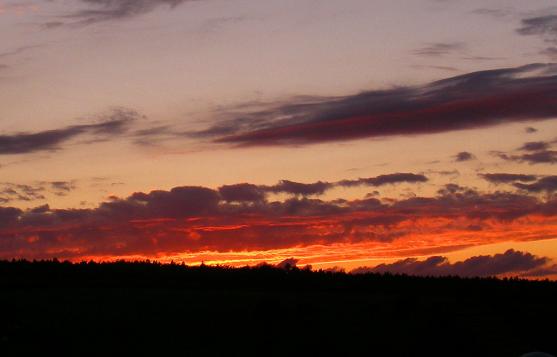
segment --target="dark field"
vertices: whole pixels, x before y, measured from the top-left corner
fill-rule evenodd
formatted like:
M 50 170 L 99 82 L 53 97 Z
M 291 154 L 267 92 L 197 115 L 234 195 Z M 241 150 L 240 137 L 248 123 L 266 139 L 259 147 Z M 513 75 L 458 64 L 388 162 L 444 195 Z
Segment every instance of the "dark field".
M 525 352 L 540 351 L 557 354 L 557 283 L 516 280 L 442 278 L 423 278 L 387 275 L 350 275 L 339 273 L 313 272 L 299 269 L 281 270 L 268 267 L 234 269 L 141 263 L 75 264 L 52 262 L 0 262 L 0 355 L 7 356 L 34 352 L 79 355 L 91 353 L 101 355 L 149 353 L 160 355 L 169 352 L 179 355 L 268 356 L 360 355 L 365 356 L 519 356 Z

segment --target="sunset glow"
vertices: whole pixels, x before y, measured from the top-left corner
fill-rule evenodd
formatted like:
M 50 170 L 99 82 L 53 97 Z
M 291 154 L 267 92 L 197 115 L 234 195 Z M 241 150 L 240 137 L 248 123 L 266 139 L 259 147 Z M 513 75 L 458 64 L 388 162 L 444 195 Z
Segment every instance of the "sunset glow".
M 421 1 L 201 0 L 105 1 L 101 0 L 25 1 L 0 1 L 0 259 L 52 259 L 86 261 L 144 260 L 237 266 L 279 263 L 290 258 L 316 269 L 472 276 L 515 276 L 557 279 L 557 13 L 554 1 Z

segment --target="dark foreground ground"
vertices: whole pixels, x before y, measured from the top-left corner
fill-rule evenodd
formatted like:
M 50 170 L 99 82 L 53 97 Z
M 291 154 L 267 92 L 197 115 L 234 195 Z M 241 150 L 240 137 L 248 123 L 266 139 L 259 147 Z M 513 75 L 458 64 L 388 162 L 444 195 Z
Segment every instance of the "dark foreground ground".
M 519 356 L 527 352 L 542 351 L 557 355 L 557 283 L 486 279 L 425 278 L 385 275 L 351 275 L 299 270 L 281 270 L 269 267 L 233 269 L 140 263 L 78 264 L 51 262 L 0 262 L 0 355 L 9 356 L 33 352 L 80 355 L 91 354 L 103 355 L 149 353 L 158 356 L 168 352 L 182 356 L 313 356 L 326 355 L 349 356 Z

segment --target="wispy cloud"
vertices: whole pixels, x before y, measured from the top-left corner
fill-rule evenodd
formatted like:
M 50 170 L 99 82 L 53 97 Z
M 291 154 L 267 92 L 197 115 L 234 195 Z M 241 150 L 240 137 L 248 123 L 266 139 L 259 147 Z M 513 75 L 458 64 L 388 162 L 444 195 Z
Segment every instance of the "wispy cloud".
M 532 64 L 525 66 L 475 72 L 442 80 L 418 87 L 402 87 L 379 91 L 370 91 L 344 97 L 299 97 L 283 103 L 256 103 L 251 111 L 249 105 L 225 114 L 227 118 L 204 130 L 190 133 L 193 137 L 213 137 L 215 142 L 240 146 L 297 145 L 398 135 L 428 134 L 484 127 L 513 122 L 549 119 L 557 116 L 557 64 Z
M 437 43 L 432 43 L 420 48 L 414 50 L 413 52 L 415 55 L 432 57 L 436 57 L 443 56 L 457 52 L 463 51 L 466 47 L 465 43 L 459 42 L 441 42 Z
M 139 117 L 138 113 L 134 111 L 126 109 L 117 109 L 108 115 L 102 118 L 102 122 L 90 124 L 68 126 L 63 128 L 31 133 L 26 132 L 22 133 L 8 134 L 0 135 L 0 155 L 15 154 L 23 154 L 44 151 L 51 151 L 61 149 L 61 145 L 77 137 L 88 135 L 98 140 L 102 140 L 123 133 L 131 122 Z
M 189 2 L 198 1 L 200 0 L 75 0 L 85 6 L 85 8 L 60 16 L 58 20 L 47 23 L 43 25 L 48 28 L 53 28 L 65 25 L 81 26 L 110 21 L 123 20 L 128 19 L 151 12 L 160 7 L 174 8 L 184 3 Z

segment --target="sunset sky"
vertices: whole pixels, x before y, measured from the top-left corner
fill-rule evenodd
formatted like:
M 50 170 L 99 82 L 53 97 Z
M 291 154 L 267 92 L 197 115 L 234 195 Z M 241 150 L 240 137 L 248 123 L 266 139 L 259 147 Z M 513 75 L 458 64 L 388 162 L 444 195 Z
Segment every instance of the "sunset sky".
M 0 0 L 0 259 L 147 259 L 239 265 L 280 262 L 291 257 L 314 268 L 437 274 L 557 277 L 557 5 L 554 0 L 442 0 L 390 1 L 345 0 Z

